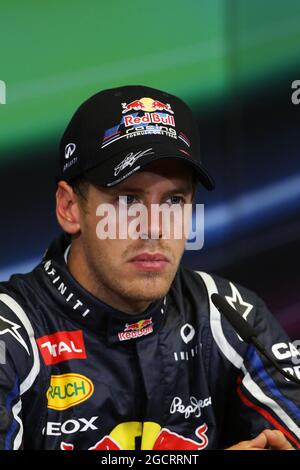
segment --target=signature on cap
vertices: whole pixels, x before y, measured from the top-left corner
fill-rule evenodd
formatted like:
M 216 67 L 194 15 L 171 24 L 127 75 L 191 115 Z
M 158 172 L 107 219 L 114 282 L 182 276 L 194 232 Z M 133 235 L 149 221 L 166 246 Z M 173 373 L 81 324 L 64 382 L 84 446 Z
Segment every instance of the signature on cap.
M 130 152 L 124 159 L 124 160 L 114 168 L 114 176 L 116 176 L 127 167 L 132 167 L 132 166 L 135 162 L 136 161 L 143 156 L 153 155 L 154 153 L 152 148 L 149 148 L 144 151 L 140 151 L 136 153 Z

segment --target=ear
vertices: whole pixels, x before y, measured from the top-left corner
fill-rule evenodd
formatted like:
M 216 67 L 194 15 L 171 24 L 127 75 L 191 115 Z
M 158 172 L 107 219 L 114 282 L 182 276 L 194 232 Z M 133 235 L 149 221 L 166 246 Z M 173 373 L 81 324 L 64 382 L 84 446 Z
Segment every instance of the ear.
M 81 229 L 80 224 L 80 213 L 77 195 L 75 193 L 72 187 L 68 183 L 64 181 L 59 181 L 56 193 L 56 213 L 57 219 L 64 232 L 73 235 L 78 233 Z

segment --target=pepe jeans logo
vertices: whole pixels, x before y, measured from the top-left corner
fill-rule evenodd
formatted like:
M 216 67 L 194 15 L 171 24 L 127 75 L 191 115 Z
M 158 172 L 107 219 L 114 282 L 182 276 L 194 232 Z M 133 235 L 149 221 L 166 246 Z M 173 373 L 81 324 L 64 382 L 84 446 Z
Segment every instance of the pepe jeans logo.
M 94 391 L 94 386 L 91 380 L 85 376 L 74 373 L 66 373 L 68 374 L 56 375 L 52 375 L 49 388 L 47 392 L 48 408 L 56 410 L 64 410 L 83 402 L 90 398 Z
M 174 397 L 170 409 L 170 413 L 173 414 L 178 413 L 183 414 L 187 420 L 192 414 L 197 418 L 201 417 L 202 413 L 202 409 L 212 404 L 211 397 L 209 397 L 203 400 L 199 400 L 192 396 L 190 398 L 190 402 L 186 407 L 183 403 L 182 399 L 179 397 Z
M 3 104 L 3 105 L 6 104 L 6 83 L 2 80 L 0 80 L 0 105 Z

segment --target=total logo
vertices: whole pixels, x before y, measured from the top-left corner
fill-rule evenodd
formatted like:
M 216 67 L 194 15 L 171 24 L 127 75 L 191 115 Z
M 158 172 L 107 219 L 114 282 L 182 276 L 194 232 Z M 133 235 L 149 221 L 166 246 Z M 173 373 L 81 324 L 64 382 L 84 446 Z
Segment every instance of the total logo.
M 80 330 L 73 331 L 63 331 L 41 337 L 37 341 L 38 346 L 44 361 L 46 365 L 53 365 L 67 360 L 76 359 L 86 359 L 86 353 L 82 331 Z
M 64 410 L 79 404 L 90 398 L 94 392 L 94 386 L 92 381 L 85 376 L 74 373 L 66 373 L 68 374 L 56 375 L 52 375 L 51 378 L 50 385 L 47 391 L 48 408 L 56 410 Z
M 123 332 L 119 332 L 118 335 L 119 340 L 121 341 L 133 339 L 143 336 L 147 335 L 153 332 L 153 325 L 152 318 L 149 319 L 141 320 L 135 323 L 131 324 L 126 324 Z
M 144 97 L 133 101 L 129 103 L 122 103 L 123 110 L 122 111 L 123 114 L 134 111 L 143 111 L 144 115 L 140 117 L 131 115 L 124 116 L 124 121 L 125 127 L 135 125 L 152 123 L 157 124 L 163 124 L 168 125 L 175 126 L 174 112 L 171 108 L 170 104 L 166 104 L 162 102 L 148 97 Z M 168 115 L 162 111 L 166 111 L 171 114 Z M 154 111 L 161 111 L 162 113 L 158 113 Z
M 193 438 L 187 438 L 182 435 L 170 430 L 166 428 L 162 428 L 159 424 L 152 422 L 128 422 L 120 424 L 114 428 L 110 434 L 105 436 L 91 447 L 87 450 L 135 450 L 135 443 L 137 438 L 141 438 L 141 450 L 202 450 L 206 448 L 209 442 L 207 435 L 208 426 L 204 423 L 195 430 Z M 62 442 L 60 446 L 61 450 L 74 450 L 75 446 L 71 443 Z

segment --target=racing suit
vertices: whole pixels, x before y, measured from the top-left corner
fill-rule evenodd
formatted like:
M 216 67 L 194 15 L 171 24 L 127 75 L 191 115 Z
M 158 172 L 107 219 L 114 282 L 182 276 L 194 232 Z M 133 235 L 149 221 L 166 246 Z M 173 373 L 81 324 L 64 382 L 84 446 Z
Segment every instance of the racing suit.
M 245 288 L 216 276 L 190 270 L 180 266 L 166 297 L 154 303 L 142 314 L 130 315 L 114 309 L 89 293 L 77 283 L 68 270 L 66 262 L 67 239 L 63 236 L 53 242 L 42 261 L 31 273 L 15 276 L 0 285 L 0 449 L 60 449 L 64 450 L 91 449 L 95 450 L 132 449 L 220 449 L 256 436 L 265 428 L 276 428 L 282 431 L 295 448 L 300 447 L 300 391 L 298 386 L 283 377 L 250 346 L 244 342 L 211 303 L 210 295 L 218 291 L 257 330 L 259 339 L 280 362 L 282 367 L 295 374 L 300 370 L 296 360 L 300 355 L 259 297 Z

